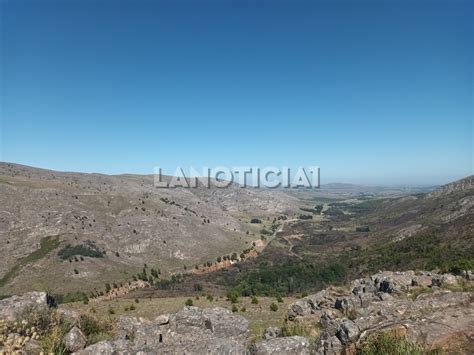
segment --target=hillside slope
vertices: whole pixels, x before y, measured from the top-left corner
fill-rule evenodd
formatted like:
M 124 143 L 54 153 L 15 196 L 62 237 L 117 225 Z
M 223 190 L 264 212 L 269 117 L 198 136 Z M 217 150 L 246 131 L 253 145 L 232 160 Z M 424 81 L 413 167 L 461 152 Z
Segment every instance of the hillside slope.
M 0 242 L 2 246 L 0 253 L 0 292 L 5 294 L 33 289 L 61 291 L 83 290 L 101 286 L 106 282 L 125 281 L 142 268 L 144 263 L 163 272 L 181 270 L 185 266 L 192 267 L 197 263 L 215 260 L 216 256 L 239 252 L 248 247 L 256 238 L 257 226 L 248 223 L 251 217 L 270 218 L 296 210 L 297 200 L 283 193 L 252 189 L 244 189 L 234 186 L 224 189 L 211 188 L 185 189 L 158 189 L 153 187 L 153 175 L 121 175 L 111 176 L 98 174 L 67 173 L 34 168 L 8 163 L 0 163 Z

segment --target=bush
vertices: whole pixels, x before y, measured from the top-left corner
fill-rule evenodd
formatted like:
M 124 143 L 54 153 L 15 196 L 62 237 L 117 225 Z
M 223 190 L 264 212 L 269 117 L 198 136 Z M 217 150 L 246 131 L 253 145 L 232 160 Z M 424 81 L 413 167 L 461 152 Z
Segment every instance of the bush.
M 253 296 L 252 295 L 251 304 L 258 304 L 259 303 L 257 297 Z
M 270 310 L 274 312 L 278 311 L 278 307 L 277 304 L 273 303 L 270 305 Z
M 284 302 L 281 296 L 279 295 L 277 295 L 276 299 L 278 303 L 283 303 Z
M 324 265 L 318 265 L 300 260 L 290 260 L 277 264 L 266 264 L 262 263 L 256 268 L 240 275 L 231 291 L 243 296 L 254 296 L 258 295 L 269 296 L 286 295 L 307 290 L 309 288 L 322 288 L 330 284 L 339 283 L 345 281 L 347 273 L 346 267 L 340 263 L 334 262 Z
M 236 305 L 233 305 L 232 308 L 232 312 L 234 313 L 238 312 L 238 309 Z
M 132 303 L 129 307 L 129 310 L 132 311 L 136 309 L 136 306 L 133 304 Z
M 185 303 L 185 306 L 193 306 L 193 300 L 191 299 L 187 299 Z
M 368 355 L 391 354 L 399 354 L 422 355 L 424 352 L 422 347 L 408 341 L 405 337 L 396 335 L 392 333 L 379 333 L 371 336 L 361 344 L 357 351 L 357 355 Z
M 58 256 L 63 260 L 69 259 L 74 256 L 84 256 L 88 257 L 99 258 L 103 257 L 104 252 L 97 247 L 91 242 L 90 243 L 73 246 L 69 244 L 58 252 Z M 77 257 L 75 261 L 78 261 Z
M 227 296 L 227 300 L 229 301 L 233 304 L 237 303 L 238 301 L 238 294 L 234 292 L 229 292 Z

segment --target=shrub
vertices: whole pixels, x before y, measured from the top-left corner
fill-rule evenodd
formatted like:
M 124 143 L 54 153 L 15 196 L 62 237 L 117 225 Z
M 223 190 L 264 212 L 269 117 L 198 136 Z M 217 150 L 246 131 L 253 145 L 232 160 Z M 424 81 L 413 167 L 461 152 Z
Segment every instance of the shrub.
M 283 303 L 284 302 L 281 296 L 279 295 L 277 295 L 276 299 L 278 303 Z
M 185 306 L 193 306 L 193 300 L 191 299 L 187 299 L 185 303 Z
M 416 344 L 410 342 L 404 337 L 389 332 L 385 333 L 374 334 L 364 341 L 357 350 L 357 355 L 368 355 L 391 354 L 399 354 L 422 355 L 424 352 L 422 348 Z
M 278 311 L 278 307 L 277 304 L 273 303 L 270 305 L 270 310 L 274 312 Z
M 132 311 L 136 309 L 136 306 L 133 304 L 132 303 L 129 307 L 129 310 Z
M 104 252 L 101 250 L 91 242 L 86 243 L 88 244 L 83 244 L 72 246 L 69 244 L 58 252 L 58 256 L 63 260 L 69 259 L 74 256 L 76 261 L 79 261 L 75 256 L 84 256 L 88 257 L 99 258 L 103 257 Z
M 252 296 L 251 303 L 252 304 L 258 304 L 259 302 L 257 298 L 258 297 Z
M 233 305 L 232 308 L 232 312 L 234 313 L 238 312 L 238 309 L 236 305 Z
M 238 294 L 234 292 L 229 292 L 227 296 L 228 301 L 229 301 L 233 304 L 237 303 L 238 301 Z
M 110 315 L 114 315 L 115 314 L 115 310 L 111 307 L 109 307 L 108 312 Z

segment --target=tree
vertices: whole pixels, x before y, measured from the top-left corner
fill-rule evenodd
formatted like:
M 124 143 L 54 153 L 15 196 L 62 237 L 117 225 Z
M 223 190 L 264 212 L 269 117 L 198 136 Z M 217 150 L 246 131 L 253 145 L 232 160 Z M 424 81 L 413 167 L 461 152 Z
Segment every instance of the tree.
M 277 304 L 273 303 L 270 305 L 270 310 L 274 312 L 278 311 L 278 307 Z

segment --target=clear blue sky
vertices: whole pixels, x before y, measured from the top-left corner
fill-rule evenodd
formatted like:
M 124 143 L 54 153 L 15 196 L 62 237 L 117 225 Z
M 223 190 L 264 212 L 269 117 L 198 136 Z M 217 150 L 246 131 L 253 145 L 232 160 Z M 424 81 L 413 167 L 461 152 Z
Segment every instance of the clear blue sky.
M 152 173 L 154 166 L 161 166 L 170 174 L 176 166 L 257 165 L 321 166 L 322 183 L 333 181 L 372 184 L 424 184 L 441 183 L 473 173 L 473 1 L 467 1 L 244 1 L 41 1 L 1 0 L 1 160 L 60 170 L 113 173 L 127 172 Z

